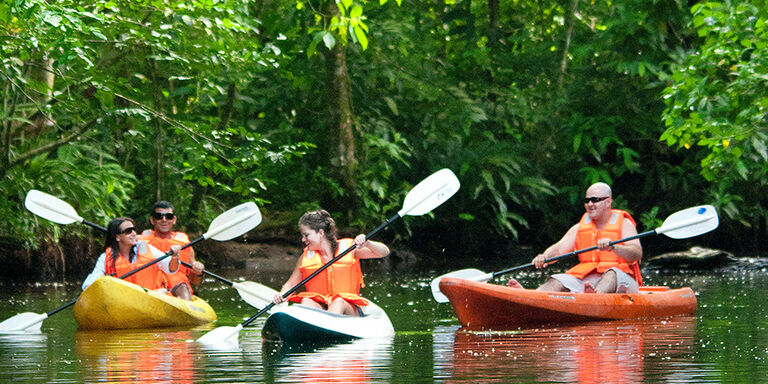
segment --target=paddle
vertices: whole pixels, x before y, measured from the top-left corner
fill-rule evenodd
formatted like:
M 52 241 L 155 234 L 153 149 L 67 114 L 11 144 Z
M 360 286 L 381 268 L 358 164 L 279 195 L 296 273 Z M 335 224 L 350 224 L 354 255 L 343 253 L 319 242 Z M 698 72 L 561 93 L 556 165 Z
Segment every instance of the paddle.
M 203 270 L 203 273 L 228 285 L 236 289 L 243 300 L 250 305 L 256 308 L 263 308 L 271 303 L 277 291 L 273 289 L 258 283 L 250 281 L 234 282 L 206 270 Z M 192 269 L 192 266 L 186 262 L 182 262 L 182 264 Z
M 241 235 L 253 228 L 261 222 L 261 215 L 255 203 L 247 202 L 231 209 L 218 216 L 210 225 L 208 231 L 199 238 L 185 245 L 182 249 L 208 238 L 220 241 L 226 241 Z M 16 315 L 0 323 L 0 332 L 39 331 L 42 321 L 54 314 L 70 306 L 75 305 L 76 299 L 56 309 L 45 314 L 37 314 L 28 312 Z M 70 210 L 55 210 L 60 216 L 53 215 L 48 217 L 61 219 L 66 222 L 85 221 L 76 219 L 70 214 L 74 213 L 74 209 Z M 162 256 L 120 277 L 125 278 L 173 254 L 169 252 Z M 52 208 L 39 204 L 32 204 L 32 211 Z M 41 195 L 34 193 L 33 200 Z M 58 201 L 67 206 L 62 200 Z M 55 200 L 45 200 L 50 202 Z
M 399 212 L 365 236 L 368 240 L 382 229 L 397 219 L 406 215 L 419 216 L 429 212 L 443 203 L 459 190 L 460 182 L 449 169 L 443 169 L 434 173 L 415 186 L 405 197 L 403 207 Z M 219 346 L 237 345 L 237 336 L 241 330 L 274 306 L 274 302 L 270 302 L 269 305 L 251 317 L 235 327 L 219 327 L 200 337 L 197 341 L 204 344 Z M 284 293 L 283 298 L 287 297 L 332 264 L 356 248 L 357 244 L 354 244 L 296 285 Z
M 28 192 L 25 199 L 25 207 L 36 215 L 53 222 L 66 225 L 76 222 L 83 223 L 100 230 L 106 232 L 106 228 L 97 224 L 87 221 L 78 215 L 76 211 L 72 206 L 60 199 L 49 194 L 33 189 Z
M 87 221 L 80 217 L 76 211 L 72 206 L 60 199 L 49 194 L 36 190 L 30 190 L 27 195 L 25 201 L 25 205 L 28 210 L 41 217 L 53 222 L 64 225 L 79 222 L 86 224 L 92 227 L 106 232 L 106 228 L 92 222 Z M 274 295 L 275 290 L 254 282 L 233 282 L 206 270 L 201 271 L 213 278 L 218 280 L 236 289 L 244 301 L 257 308 L 262 308 L 269 303 Z M 181 263 L 187 267 L 192 268 L 190 264 L 182 261 Z M 259 223 L 261 219 L 259 214 Z M 259 225 L 257 223 L 252 226 Z
M 712 205 L 703 205 L 689 208 L 676 212 L 669 216 L 659 228 L 610 242 L 610 246 L 616 244 L 654 234 L 664 234 L 671 238 L 677 239 L 688 238 L 703 234 L 715 229 L 719 224 L 717 213 Z M 431 281 L 432 294 L 435 300 L 440 303 L 449 302 L 448 298 L 439 290 L 439 281 L 445 277 L 452 277 L 481 282 L 486 282 L 498 276 L 533 266 L 532 262 L 531 263 L 491 273 L 487 273 L 476 269 L 465 269 L 451 272 L 440 276 Z M 544 260 L 548 263 L 594 250 L 598 247 L 593 246 L 554 257 Z

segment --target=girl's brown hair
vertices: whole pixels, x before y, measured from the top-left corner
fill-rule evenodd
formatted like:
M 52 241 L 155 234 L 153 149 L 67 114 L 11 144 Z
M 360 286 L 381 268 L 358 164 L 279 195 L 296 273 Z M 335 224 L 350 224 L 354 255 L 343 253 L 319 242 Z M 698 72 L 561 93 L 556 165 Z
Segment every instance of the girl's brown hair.
M 338 244 L 337 240 L 338 232 L 335 222 L 329 213 L 325 210 L 321 209 L 321 210 L 314 211 L 303 214 L 299 221 L 298 225 L 304 225 L 315 231 L 323 230 L 325 234 L 326 239 L 330 242 L 333 253 L 335 256 Z

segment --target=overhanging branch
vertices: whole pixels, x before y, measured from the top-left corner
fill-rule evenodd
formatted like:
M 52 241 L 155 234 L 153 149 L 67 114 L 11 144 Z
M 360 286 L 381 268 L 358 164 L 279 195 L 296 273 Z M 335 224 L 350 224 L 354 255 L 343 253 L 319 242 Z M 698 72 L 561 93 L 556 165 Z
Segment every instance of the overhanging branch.
M 39 154 L 53 151 L 62 146 L 70 142 L 82 134 L 97 123 L 98 119 L 94 119 L 83 125 L 70 134 L 55 141 L 31 150 L 13 159 L 0 170 L 0 174 L 3 175 L 12 168 Z

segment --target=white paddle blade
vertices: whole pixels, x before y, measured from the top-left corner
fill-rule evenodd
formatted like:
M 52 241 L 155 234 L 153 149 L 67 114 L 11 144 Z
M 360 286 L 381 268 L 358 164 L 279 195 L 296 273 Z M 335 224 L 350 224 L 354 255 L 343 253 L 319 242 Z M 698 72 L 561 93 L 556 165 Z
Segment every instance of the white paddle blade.
M 694 237 L 711 231 L 718 227 L 719 223 L 719 219 L 716 211 L 714 207 L 710 205 L 703 205 L 685 209 L 677 212 L 668 217 L 664 222 L 661 227 L 656 230 L 657 233 L 664 234 L 670 238 L 679 239 Z
M 432 280 L 431 284 L 431 288 L 434 300 L 439 303 L 444 303 L 450 300 L 440 291 L 439 286 L 440 280 L 445 277 L 451 277 L 458 278 L 480 282 L 487 282 L 492 278 L 492 274 L 475 269 L 469 268 L 471 269 L 464 269 L 447 273 Z
M 252 306 L 259 309 L 264 308 L 270 304 L 275 296 L 279 292 L 264 285 L 249 281 L 242 282 L 237 282 L 233 283 L 233 287 L 237 290 L 243 300 Z
M 17 333 L 21 332 L 30 333 L 40 333 L 41 329 L 42 321 L 48 317 L 47 314 L 40 314 L 27 312 L 16 315 L 0 323 L 0 333 Z
M 243 328 L 241 323 L 234 327 L 229 326 L 217 327 L 199 338 L 196 341 L 206 346 L 218 349 L 222 349 L 229 350 L 238 348 L 239 340 L 238 341 L 239 331 Z
M 408 215 L 419 216 L 429 212 L 446 201 L 458 191 L 460 187 L 460 183 L 458 179 L 450 169 L 444 168 L 434 173 L 415 186 L 407 195 L 404 200 L 403 207 L 397 214 L 401 217 Z
M 60 199 L 46 193 L 33 189 L 28 192 L 25 199 L 25 207 L 34 214 L 47 220 L 60 224 L 70 224 L 76 222 L 82 222 L 84 219 L 78 215 L 76 211 L 72 206 Z
M 212 221 L 207 232 L 202 237 L 207 239 L 212 238 L 219 241 L 226 241 L 242 235 L 255 227 L 261 223 L 262 217 L 258 207 L 254 202 L 248 202 L 239 205 L 221 214 Z

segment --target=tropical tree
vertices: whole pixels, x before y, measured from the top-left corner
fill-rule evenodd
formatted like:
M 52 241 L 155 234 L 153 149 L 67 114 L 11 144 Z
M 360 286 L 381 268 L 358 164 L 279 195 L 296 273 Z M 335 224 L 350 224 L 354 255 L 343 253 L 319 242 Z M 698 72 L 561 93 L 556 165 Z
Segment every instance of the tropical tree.
M 663 117 L 667 129 L 660 138 L 670 145 L 700 161 L 700 174 L 715 185 L 708 194 L 732 220 L 739 222 L 755 235 L 765 232 L 768 227 L 768 201 L 764 186 L 768 181 L 768 98 L 766 94 L 768 87 L 768 55 L 764 52 L 768 44 L 768 12 L 764 1 L 751 2 L 707 1 L 692 6 L 693 25 L 697 32 L 700 43 L 681 53 L 677 65 L 672 69 L 668 87 L 664 91 L 666 106 Z M 753 243 L 759 247 L 761 240 Z

